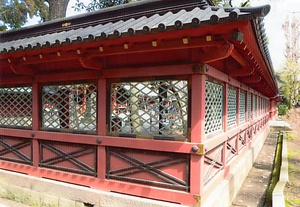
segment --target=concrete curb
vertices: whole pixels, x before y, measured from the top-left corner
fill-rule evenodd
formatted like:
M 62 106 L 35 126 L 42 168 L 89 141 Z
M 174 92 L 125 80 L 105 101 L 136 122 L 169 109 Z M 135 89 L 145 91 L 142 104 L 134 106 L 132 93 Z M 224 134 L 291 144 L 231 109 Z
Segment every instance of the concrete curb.
M 289 179 L 288 176 L 288 154 L 286 138 L 286 132 L 283 132 L 282 147 L 282 153 L 281 158 L 282 156 L 281 164 L 279 181 L 277 183 L 273 191 L 272 196 L 272 206 L 275 207 L 281 207 L 285 206 L 285 200 L 283 191 L 284 191 L 285 186 Z

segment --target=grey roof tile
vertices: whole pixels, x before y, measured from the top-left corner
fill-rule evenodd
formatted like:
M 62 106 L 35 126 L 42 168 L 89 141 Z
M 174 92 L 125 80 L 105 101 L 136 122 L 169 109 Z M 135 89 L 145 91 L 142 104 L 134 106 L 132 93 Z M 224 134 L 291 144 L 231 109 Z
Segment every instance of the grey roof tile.
M 134 35 L 136 31 L 147 33 L 151 33 L 152 30 L 164 31 L 166 28 L 171 29 L 179 29 L 184 26 L 190 27 L 211 24 L 215 24 L 232 21 L 237 21 L 245 19 L 251 20 L 254 24 L 261 48 L 264 53 L 265 58 L 269 60 L 269 54 L 266 44 L 265 34 L 262 21 L 260 19 L 269 12 L 270 6 L 266 6 L 250 8 L 220 8 L 206 5 L 201 0 L 175 1 L 169 1 L 170 7 L 161 8 L 154 3 L 165 2 L 160 0 L 150 0 L 149 7 L 145 8 L 143 4 L 148 4 L 148 0 L 144 3 L 134 4 L 140 6 L 138 10 L 134 6 L 126 5 L 122 7 L 109 9 L 91 15 L 95 20 L 82 16 L 64 19 L 59 21 L 60 27 L 50 28 L 58 22 L 42 24 L 33 28 L 23 29 L 0 34 L 0 53 L 14 52 L 16 50 L 28 50 L 43 47 L 49 47 L 61 44 L 71 44 L 79 40 L 87 40 L 91 41 L 96 38 L 115 38 L 124 35 Z M 81 23 L 76 23 L 70 27 L 62 28 L 60 24 L 68 21 Z M 83 17 L 86 18 L 86 22 L 80 22 Z M 39 29 L 40 32 L 35 32 L 35 29 Z M 178 2 L 176 4 L 170 2 Z M 14 38 L 9 35 L 15 36 Z

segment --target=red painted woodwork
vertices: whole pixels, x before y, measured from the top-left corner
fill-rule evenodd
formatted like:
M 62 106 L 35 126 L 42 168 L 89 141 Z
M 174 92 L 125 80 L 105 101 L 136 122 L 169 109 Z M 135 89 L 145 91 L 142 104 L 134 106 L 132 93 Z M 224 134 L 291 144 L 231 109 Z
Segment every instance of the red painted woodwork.
M 170 31 L 112 39 L 51 47 L 5 54 L 0 54 L 0 85 L 7 87 L 26 85 L 32 86 L 32 130 L 0 127 L 0 168 L 45 178 L 86 186 L 97 189 L 122 193 L 192 206 L 208 195 L 219 183 L 223 179 L 228 177 L 231 167 L 238 162 L 257 136 L 267 129 L 269 119 L 276 115 L 276 102 L 269 97 L 276 97 L 276 88 L 257 44 L 251 23 L 247 21 L 213 25 L 175 31 Z M 189 92 L 188 135 L 185 140 L 158 140 L 146 138 L 132 138 L 109 136 L 109 109 L 110 91 L 109 83 L 114 80 L 141 80 L 145 81 L 171 79 L 175 77 L 189 80 Z M 41 97 L 43 85 L 59 83 L 77 83 L 90 81 L 97 82 L 96 132 L 74 133 L 64 130 L 53 132 L 41 129 L 42 123 L 41 117 L 42 105 Z M 220 82 L 224 86 L 223 121 L 222 129 L 211 135 L 205 134 L 205 82 L 209 79 Z M 236 126 L 227 127 L 228 105 L 227 94 L 229 86 L 237 88 L 237 99 L 240 100 L 240 91 L 255 95 L 266 103 L 260 105 L 261 112 L 252 114 L 252 119 L 248 120 L 247 97 L 245 107 L 246 122 L 240 123 L 239 118 L 241 114 L 239 101 L 236 104 Z M 69 120 L 69 97 L 60 96 L 59 117 L 64 120 Z M 232 32 L 237 30 L 245 35 L 241 43 L 231 39 Z M 19 108 L 13 99 L 8 105 L 12 109 Z M 61 123 L 61 128 L 68 128 L 69 121 Z M 4 103 L 0 99 L 0 111 Z

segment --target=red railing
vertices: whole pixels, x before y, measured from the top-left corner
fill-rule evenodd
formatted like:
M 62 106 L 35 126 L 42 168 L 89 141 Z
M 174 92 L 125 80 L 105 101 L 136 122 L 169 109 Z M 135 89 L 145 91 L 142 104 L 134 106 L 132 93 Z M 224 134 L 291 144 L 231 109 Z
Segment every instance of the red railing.
M 70 90 L 74 88 L 70 82 L 80 79 L 85 80 L 93 80 L 93 93 L 84 92 L 96 100 L 92 108 L 83 110 L 82 105 L 77 106 L 74 100 L 69 99 L 66 110 L 73 110 L 68 114 L 68 118 L 79 115 L 72 122 L 75 128 L 70 127 L 59 127 L 60 119 L 66 119 L 57 112 L 53 112 L 52 130 L 47 129 L 47 123 L 42 120 L 50 121 L 50 112 L 45 112 L 43 106 L 41 98 L 41 88 L 52 81 L 64 81 L 63 77 L 59 80 L 58 76 L 53 75 L 37 78 L 35 83 L 25 85 L 32 88 L 32 103 L 25 106 L 32 106 L 32 125 L 29 130 L 27 126 L 16 128 L 1 121 L 0 136 L 0 168 L 61 181 L 95 188 L 189 205 L 196 203 L 195 196 L 204 196 L 206 188 L 213 188 L 227 175 L 231 165 L 239 160 L 252 141 L 268 128 L 270 102 L 266 97 L 211 67 L 204 73 L 195 73 L 192 69 L 192 65 L 183 65 L 173 68 L 165 67 L 141 68 L 145 79 L 153 80 L 152 76 L 160 75 L 159 81 L 164 79 L 171 80 L 167 74 L 176 73 L 176 79 L 188 81 L 187 107 L 191 110 L 186 114 L 188 134 L 182 139 L 165 139 L 146 136 L 130 137 L 124 137 L 110 133 L 110 103 L 106 100 L 110 99 L 109 83 L 116 83 L 109 78 L 116 78 L 127 76 L 139 82 L 140 73 L 135 73 L 133 69 L 126 73 L 119 73 L 114 70 L 110 73 L 105 72 L 103 77 L 96 79 L 90 74 L 68 76 L 68 81 L 63 82 L 59 87 L 67 85 Z M 206 134 L 204 129 L 205 125 L 205 109 L 205 84 L 207 80 L 218 84 L 219 96 L 218 105 L 222 111 L 222 120 L 215 129 Z M 228 108 L 227 91 L 229 86 L 236 91 L 236 104 L 236 108 L 231 106 L 229 110 L 236 110 L 236 121 L 227 126 Z M 89 130 L 88 119 L 80 113 L 89 112 L 95 112 L 97 116 L 92 116 L 94 129 Z M 240 107 L 240 91 L 246 92 L 244 107 Z M 245 120 L 240 120 L 240 108 L 244 108 Z M 248 95 L 253 96 L 250 108 L 247 99 Z M 214 98 L 210 95 L 210 107 L 214 107 Z M 81 125 L 84 125 L 86 130 L 79 130 Z M 247 118 L 249 113 L 252 113 L 251 119 Z M 176 134 L 176 130 L 172 129 L 173 134 Z M 223 93 L 223 103 L 220 97 Z M 85 100 L 84 94 L 80 99 Z M 86 87 L 85 83 L 79 86 Z M 73 97 L 75 93 L 69 93 Z M 50 101 L 46 98 L 45 103 Z

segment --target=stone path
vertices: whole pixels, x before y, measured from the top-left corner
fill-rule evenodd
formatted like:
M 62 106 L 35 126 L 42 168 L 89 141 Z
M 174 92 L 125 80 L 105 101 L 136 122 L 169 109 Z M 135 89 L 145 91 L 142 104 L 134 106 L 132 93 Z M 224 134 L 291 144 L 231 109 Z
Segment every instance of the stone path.
M 233 201 L 231 207 L 271 207 L 271 205 L 264 203 L 267 189 L 272 175 L 273 165 L 275 154 L 277 142 L 278 134 L 277 132 L 271 132 L 266 140 L 264 144 L 247 177 L 237 195 Z

